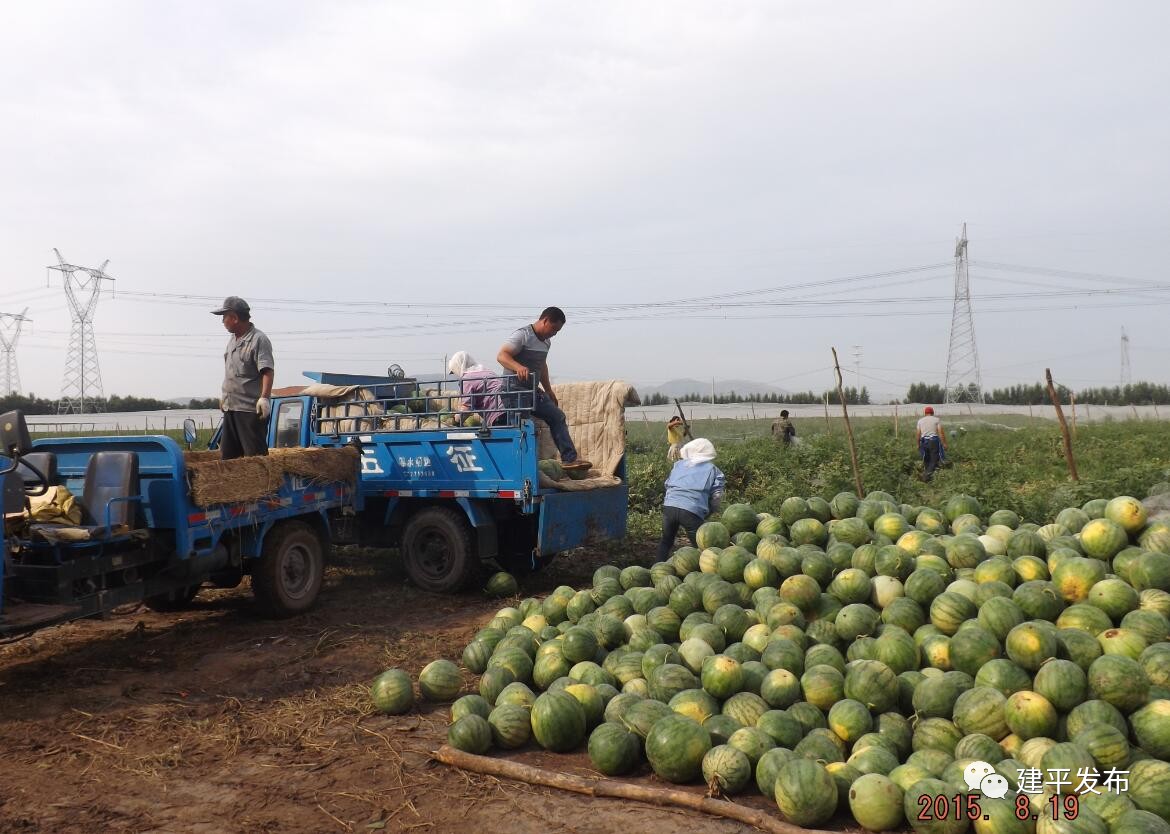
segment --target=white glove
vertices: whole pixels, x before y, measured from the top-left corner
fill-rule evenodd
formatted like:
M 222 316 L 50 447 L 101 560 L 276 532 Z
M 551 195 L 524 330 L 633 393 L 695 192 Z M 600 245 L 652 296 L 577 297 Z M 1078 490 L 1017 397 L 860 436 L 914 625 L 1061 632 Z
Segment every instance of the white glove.
M 266 397 L 262 397 L 257 400 L 256 409 L 257 415 L 262 419 L 266 419 L 270 416 L 271 408 L 270 399 Z
M 226 412 L 226 403 L 225 398 L 221 396 L 219 403 L 219 408 L 222 412 Z

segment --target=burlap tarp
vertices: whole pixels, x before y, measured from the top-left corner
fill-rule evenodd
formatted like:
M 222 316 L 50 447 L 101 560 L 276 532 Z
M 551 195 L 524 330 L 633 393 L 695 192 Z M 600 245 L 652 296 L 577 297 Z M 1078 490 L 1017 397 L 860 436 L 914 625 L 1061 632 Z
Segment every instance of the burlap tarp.
M 292 448 L 270 449 L 268 456 L 246 457 L 223 461 L 217 452 L 184 452 L 190 480 L 192 501 L 198 506 L 205 507 L 213 505 L 257 500 L 275 494 L 288 474 L 300 476 L 315 484 L 342 483 L 352 486 L 356 482 L 358 450 L 353 447 L 337 448 Z
M 569 491 L 589 490 L 617 485 L 620 481 L 615 474 L 625 451 L 625 407 L 639 405 L 640 401 L 634 388 L 626 382 L 615 381 L 570 383 L 554 386 L 554 392 L 566 417 L 569 429 L 580 458 L 593 463 L 588 476 L 581 480 L 563 479 L 556 482 L 541 472 L 540 483 L 541 488 Z M 547 426 L 543 421 L 537 420 L 538 455 L 541 460 L 558 458 L 558 453 Z

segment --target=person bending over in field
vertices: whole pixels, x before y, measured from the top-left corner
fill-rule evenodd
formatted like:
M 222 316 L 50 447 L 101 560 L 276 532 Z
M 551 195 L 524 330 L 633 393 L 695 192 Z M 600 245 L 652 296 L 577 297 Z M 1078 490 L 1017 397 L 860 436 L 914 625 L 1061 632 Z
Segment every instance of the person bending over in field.
M 717 508 L 723 496 L 725 481 L 724 475 L 713 463 L 716 451 L 712 443 L 703 437 L 691 441 L 681 448 L 679 461 L 675 463 L 665 483 L 666 491 L 663 510 L 663 530 L 655 562 L 662 562 L 668 559 L 680 526 L 684 529 L 692 545 L 696 545 L 696 531 L 710 513 Z
M 923 460 L 924 466 L 923 481 L 931 482 L 934 473 L 942 460 L 946 447 L 945 433 L 940 420 L 935 416 L 933 407 L 927 406 L 924 411 L 924 415 L 917 423 L 916 439 L 919 452 Z

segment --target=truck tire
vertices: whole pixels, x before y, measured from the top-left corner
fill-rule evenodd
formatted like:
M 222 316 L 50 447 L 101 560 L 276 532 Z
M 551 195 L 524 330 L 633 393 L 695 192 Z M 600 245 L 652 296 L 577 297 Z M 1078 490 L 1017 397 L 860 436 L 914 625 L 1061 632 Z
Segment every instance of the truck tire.
M 144 601 L 147 607 L 154 611 L 162 613 L 180 611 L 189 608 L 201 588 L 200 583 L 184 588 L 177 589 L 167 593 L 148 597 Z
M 303 522 L 290 520 L 278 523 L 265 537 L 261 556 L 253 568 L 251 578 L 253 594 L 265 615 L 277 618 L 289 617 L 305 612 L 314 605 L 323 582 L 324 572 L 324 554 L 321 540 L 312 528 Z
M 406 523 L 401 542 L 401 551 L 406 572 L 413 583 L 423 590 L 438 593 L 450 593 L 466 587 L 478 574 L 479 562 L 474 549 L 471 531 L 463 515 L 449 508 L 431 506 L 418 510 Z

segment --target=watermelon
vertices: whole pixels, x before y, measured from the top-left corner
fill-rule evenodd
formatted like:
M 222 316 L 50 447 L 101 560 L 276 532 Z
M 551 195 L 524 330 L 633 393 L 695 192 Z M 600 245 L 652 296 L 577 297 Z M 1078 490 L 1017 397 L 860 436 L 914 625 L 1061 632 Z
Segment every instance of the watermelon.
M 1106 723 L 1092 723 L 1073 736 L 1072 740 L 1090 754 L 1100 770 L 1123 769 L 1130 763 L 1131 751 L 1125 734 L 1114 725 Z
M 608 776 L 626 775 L 636 769 L 641 759 L 641 741 L 638 735 L 630 731 L 620 724 L 607 721 L 597 726 L 590 735 L 588 742 L 588 752 L 591 763 L 595 769 Z
M 743 532 L 754 532 L 758 523 L 757 515 L 749 504 L 730 504 L 722 513 L 721 522 L 731 536 Z M 700 547 L 708 546 L 700 543 Z
M 1146 701 L 1149 685 L 1139 663 L 1131 658 L 1121 655 L 1103 655 L 1092 663 L 1088 671 L 1088 680 L 1089 690 L 1095 699 L 1100 699 L 1112 705 L 1124 713 L 1130 713 L 1139 707 Z
M 487 718 L 491 711 L 491 707 L 482 696 L 475 694 L 469 694 L 460 698 L 452 704 L 450 715 L 451 724 L 467 714 L 477 714 L 483 717 Z
M 399 669 L 391 669 L 384 672 L 375 679 L 370 688 L 371 701 L 375 709 L 386 714 L 401 714 L 407 712 L 414 704 L 413 684 L 408 674 Z
M 1128 776 L 1128 791 L 1125 795 L 1140 809 L 1155 814 L 1170 823 L 1170 763 L 1154 759 L 1144 759 L 1131 764 Z
M 731 534 L 726 526 L 719 522 L 707 522 L 699 526 L 696 532 L 696 544 L 699 549 L 704 551 L 710 548 L 726 548 L 730 543 Z
M 774 797 L 783 818 L 796 825 L 806 827 L 820 824 L 831 818 L 837 807 L 838 797 L 837 783 L 825 768 L 816 762 L 801 758 L 797 758 L 782 765 L 776 775 L 774 782 Z
M 525 745 L 531 737 L 532 732 L 529 709 L 521 705 L 504 703 L 496 706 L 487 717 L 487 721 L 490 726 L 492 742 L 502 749 L 514 749 Z
M 711 716 L 719 713 L 720 708 L 719 702 L 707 692 L 701 689 L 689 689 L 678 693 L 670 699 L 669 706 L 673 711 L 691 718 L 701 723 Z
M 1055 630 L 1050 626 L 1035 622 L 1025 622 L 1011 629 L 1005 641 L 1006 654 L 1016 664 L 1026 670 L 1035 671 L 1048 659 L 1057 655 L 1059 644 Z
M 1170 700 L 1158 699 L 1150 702 L 1134 712 L 1130 717 L 1130 721 L 1135 739 L 1145 751 L 1162 760 L 1170 760 Z
M 873 727 L 873 719 L 867 706 L 861 702 L 851 699 L 844 699 L 833 704 L 828 711 L 827 719 L 829 727 L 839 737 L 847 743 L 854 743 L 862 736 L 871 731 Z
M 1011 732 L 1023 740 L 1041 737 L 1050 738 L 1057 733 L 1058 715 L 1056 709 L 1048 699 L 1036 692 L 1024 690 L 1010 695 L 1004 707 L 1004 717 Z
M 488 580 L 484 588 L 485 595 L 499 597 L 512 596 L 518 593 L 518 584 L 515 578 L 511 574 L 504 572 L 496 572 Z
M 930 604 L 930 622 L 943 633 L 947 635 L 952 635 L 957 631 L 960 624 L 977 616 L 978 609 L 973 602 L 960 594 L 950 591 L 946 591 L 934 598 Z
M 781 767 L 788 762 L 798 758 L 792 750 L 781 747 L 774 747 L 766 752 L 760 759 L 755 768 L 755 777 L 757 786 L 761 793 L 767 796 L 775 796 L 775 779 Z
M 1087 600 L 1088 603 L 1099 608 L 1107 614 L 1114 623 L 1119 623 L 1125 614 L 1138 608 L 1140 601 L 1138 593 L 1134 588 L 1119 578 L 1107 578 L 1091 586 Z
M 745 726 L 734 731 L 727 740 L 728 745 L 744 753 L 748 757 L 752 769 L 766 751 L 776 746 L 772 737 L 763 730 L 756 727 L 749 727 Z
M 1135 536 L 1145 527 L 1148 519 L 1147 513 L 1141 501 L 1129 496 L 1120 496 L 1114 498 L 1107 503 L 1103 517 L 1120 526 L 1127 535 Z
M 531 713 L 531 720 L 533 735 L 538 743 L 546 749 L 556 752 L 567 752 L 580 746 L 585 739 L 587 722 L 585 710 L 580 703 L 573 695 L 562 692 L 545 692 L 536 698 Z
M 701 768 L 704 782 L 714 795 L 732 795 L 742 792 L 752 778 L 753 773 L 751 764 L 747 756 L 742 752 L 729 745 L 723 744 L 711 748 L 703 757 Z
M 431 701 L 447 701 L 453 699 L 462 687 L 462 678 L 458 666 L 449 660 L 439 659 L 428 664 L 419 672 L 419 689 L 424 699 Z
M 1109 821 L 1109 834 L 1170 834 L 1170 823 L 1153 813 L 1134 808 L 1133 809 L 1123 810 L 1113 819 Z
M 1122 655 L 1136 660 L 1148 646 L 1144 637 L 1137 630 L 1123 628 L 1109 629 L 1100 633 L 1097 638 L 1104 654 Z
M 870 831 L 883 831 L 899 828 L 905 821 L 903 806 L 904 791 L 885 775 L 870 773 L 862 776 L 851 785 L 848 794 L 849 807 L 858 824 Z
M 950 813 L 935 815 L 933 811 L 937 804 L 941 807 L 944 802 L 948 811 L 952 807 L 951 801 L 956 791 L 955 786 L 936 778 L 928 778 L 919 781 L 911 786 L 904 794 L 903 811 L 913 830 L 919 834 L 963 834 L 970 825 L 967 815 Z M 930 813 L 922 814 L 924 808 L 930 808 Z M 938 797 L 943 797 L 943 803 L 938 803 Z
M 674 783 L 685 783 L 693 781 L 701 774 L 703 758 L 712 747 L 710 734 L 700 723 L 681 715 L 673 714 L 655 722 L 646 738 L 645 753 L 652 768 L 659 777 Z
M 554 481 L 564 480 L 565 472 L 561 463 L 554 459 L 546 459 L 538 462 L 538 468 L 539 472 Z
M 447 743 L 452 747 L 461 751 L 479 755 L 486 753 L 490 749 L 492 742 L 492 729 L 487 719 L 479 715 L 470 714 L 464 716 L 452 724 L 448 730 Z
M 1125 529 L 1120 524 L 1107 518 L 1096 518 L 1086 523 L 1080 532 L 1082 546 L 1087 556 L 1103 560 L 1108 560 L 1122 550 L 1128 543 L 1128 535 Z
M 701 678 L 702 688 L 714 697 L 722 700 L 728 698 L 741 690 L 743 686 L 743 674 L 741 664 L 735 660 L 724 655 L 714 655 L 703 659 L 701 670 Z
M 1009 734 L 1010 730 L 1004 718 L 1004 709 L 1008 696 L 1000 690 L 989 686 L 978 685 L 959 694 L 953 703 L 952 715 L 955 725 L 966 734 L 981 734 L 997 742 L 1001 740 Z M 1026 686 L 1027 680 L 1025 676 L 1024 681 Z

